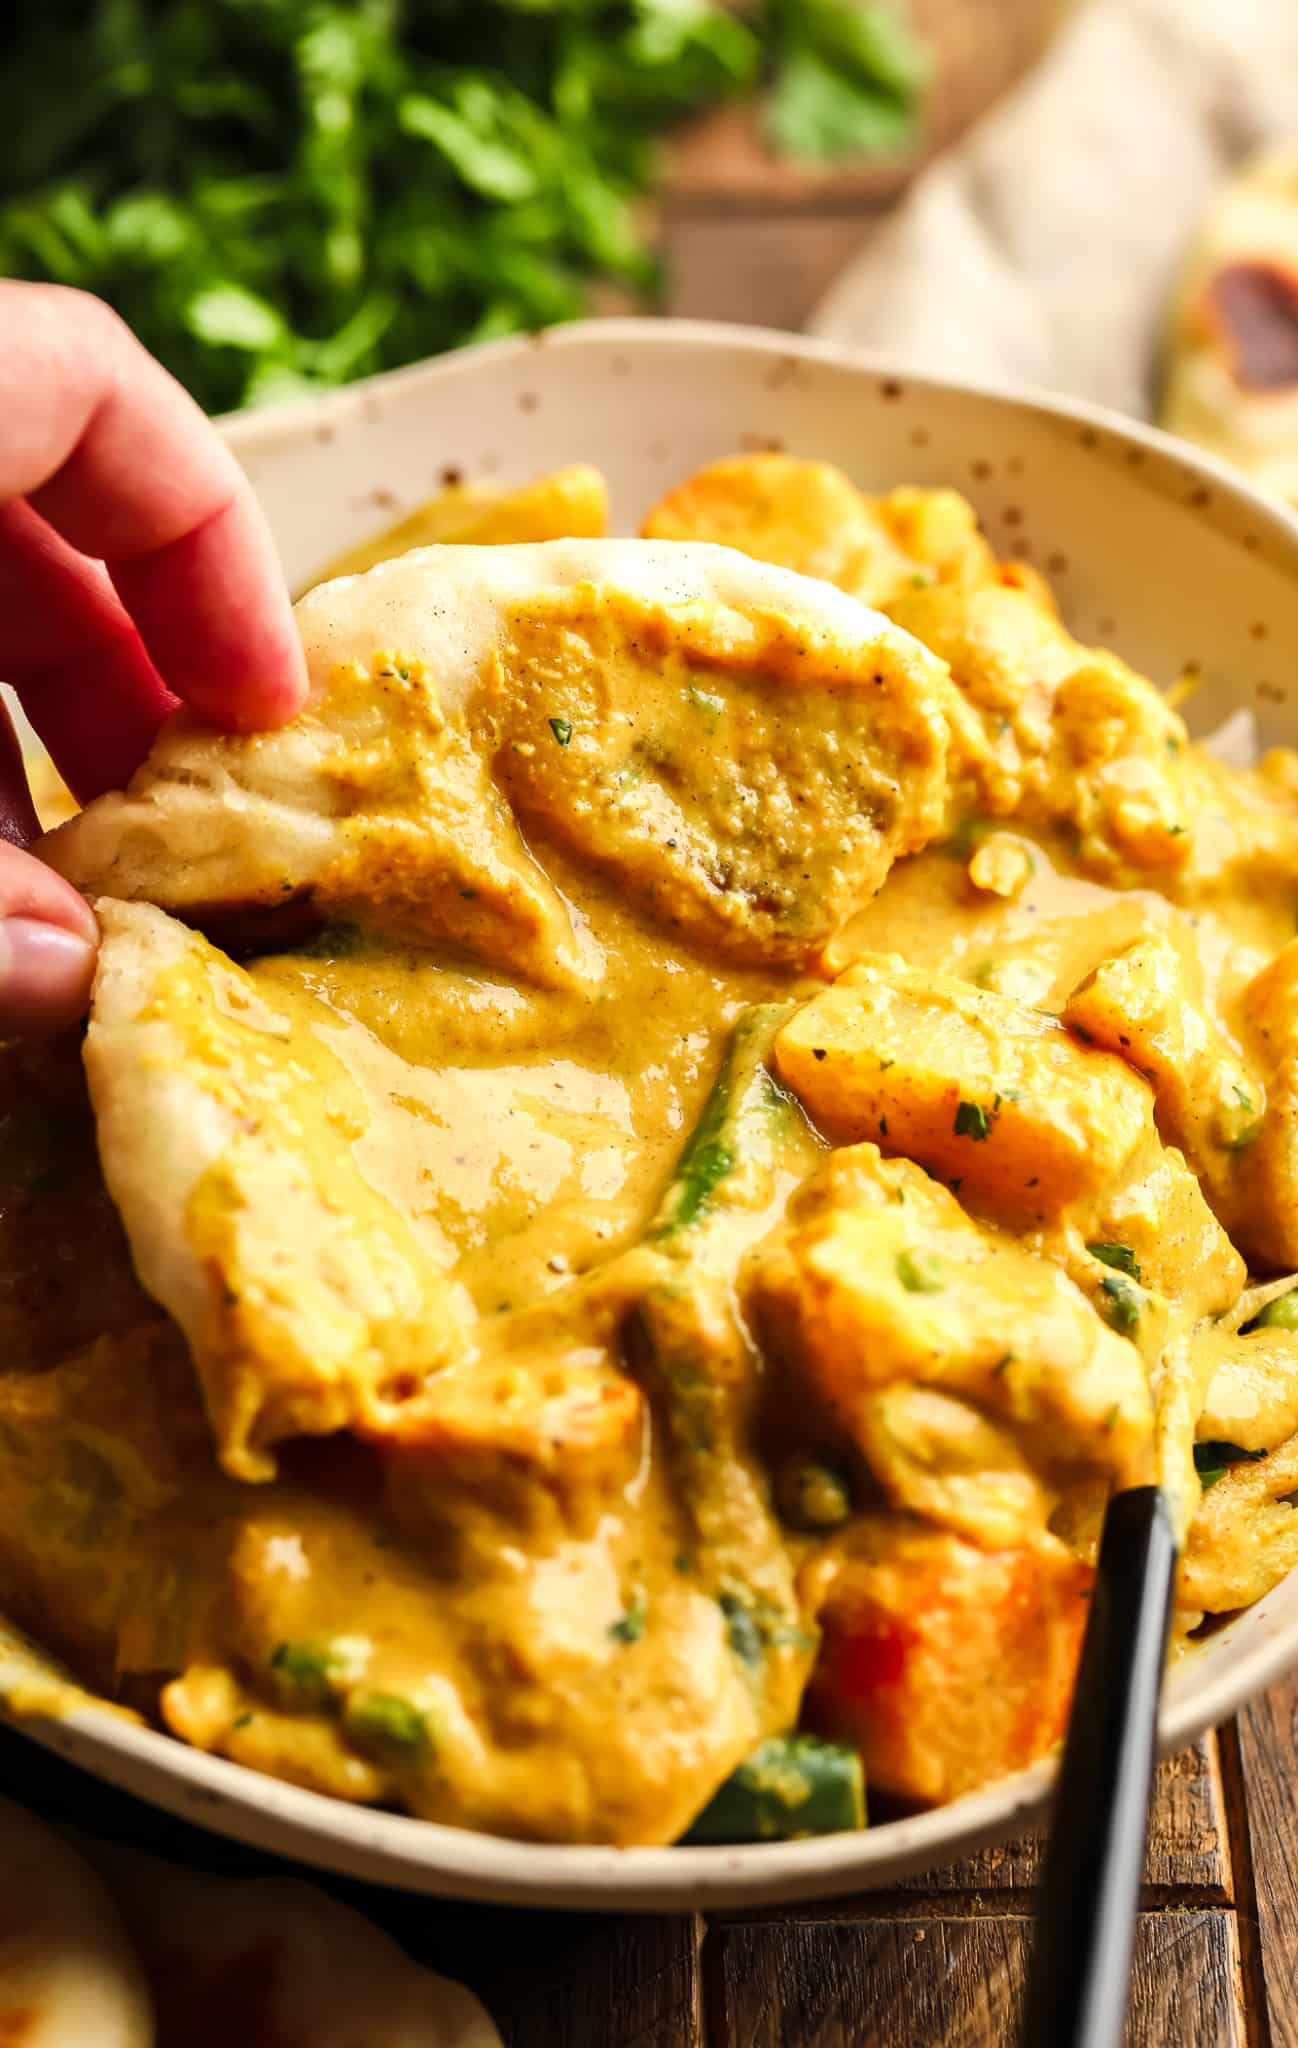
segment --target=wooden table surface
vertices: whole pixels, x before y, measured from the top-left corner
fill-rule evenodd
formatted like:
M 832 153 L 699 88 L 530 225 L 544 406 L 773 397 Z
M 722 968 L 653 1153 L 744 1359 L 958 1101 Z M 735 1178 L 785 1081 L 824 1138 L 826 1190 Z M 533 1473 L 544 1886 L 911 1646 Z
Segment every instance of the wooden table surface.
M 997 2048 L 1011 2041 L 1029 1946 L 1039 1846 L 1027 1839 L 898 1887 L 823 1905 L 660 1918 L 605 1917 L 472 1909 L 331 1881 L 329 1889 L 372 1914 L 421 1959 L 474 1985 L 512 2048 Z M 1145 2048 L 1298 2048 L 1298 1681 L 1281 1686 L 1160 1773 L 1137 1943 L 1128 2043 Z M 797 328 L 837 270 L 871 234 L 914 168 L 913 163 L 840 174 L 790 174 L 762 161 L 743 115 L 726 114 L 690 136 L 678 149 L 662 229 L 674 276 L 672 312 Z M 943 56 L 924 149 L 950 138 L 1037 54 L 1057 8 L 1055 0 L 915 0 Z M 0 1733 L 0 1788 L 53 1815 L 220 1870 L 265 1870 L 268 1860 L 157 1818 L 13 1736 Z M 236 2048 L 260 2048 L 245 2031 Z
M 419 1959 L 476 1988 L 510 2048 L 997 2048 L 1012 2042 L 1031 1936 L 1038 1843 L 1028 1838 L 893 1888 L 817 1905 L 665 1917 L 599 1916 L 460 1906 L 302 1873 L 376 1919 Z M 1136 1946 L 1128 2048 L 1294 2048 L 1298 2035 L 1298 1685 L 1279 1685 L 1218 1733 L 1161 1768 Z M 203 1869 L 257 1875 L 284 1865 L 159 1816 L 0 1729 L 0 1790 L 44 1813 Z M 230 2013 L 229 2048 L 271 2048 Z

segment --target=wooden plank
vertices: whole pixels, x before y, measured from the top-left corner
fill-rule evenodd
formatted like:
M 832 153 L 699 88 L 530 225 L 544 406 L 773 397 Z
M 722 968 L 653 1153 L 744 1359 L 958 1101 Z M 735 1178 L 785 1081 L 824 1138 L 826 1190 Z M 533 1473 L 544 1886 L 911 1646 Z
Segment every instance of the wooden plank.
M 1282 2048 L 1298 2048 L 1298 2000 L 1294 1987 L 1298 1972 L 1298 1680 L 1297 1676 L 1280 1683 L 1240 1712 L 1237 1722 L 1243 1810 L 1237 1815 L 1237 1852 L 1243 1868 L 1239 1905 L 1246 1975 L 1251 1962 L 1253 2010 L 1265 2010 L 1269 2028 L 1255 2032 L 1257 2043 Z M 1255 1936 L 1256 1956 L 1250 1956 L 1250 1935 Z
M 592 2048 L 604 2043 L 622 2048 L 703 2048 L 699 1963 L 702 1924 L 693 1916 L 599 1916 L 457 1906 L 406 1895 L 372 1894 L 347 1899 L 367 1910 L 418 1960 L 472 1987 L 492 2015 L 508 2048 Z
M 1162 1764 L 1157 1775 L 1145 1874 L 1146 1904 L 1227 1905 L 1234 1897 L 1227 1823 L 1216 1737 L 1212 1734 L 1177 1757 Z M 925 1895 L 947 1906 L 954 1894 L 976 1900 L 989 1895 L 1026 1893 L 1039 1881 L 1041 1861 L 1041 1838 L 1031 1834 L 901 1881 L 894 1896 Z M 881 1895 L 867 1893 L 815 1909 L 829 1918 L 869 1918 Z M 1004 1900 L 991 1910 L 1006 1910 Z
M 1025 1917 L 976 1917 L 876 1921 L 718 1925 L 710 1928 L 704 1949 L 708 2040 L 727 2048 L 913 2048 L 994 2048 L 1013 2039 L 1031 1939 L 1031 1924 Z M 1234 1919 L 1226 1910 L 1142 1913 L 1138 1925 L 1126 2048 L 1244 2048 Z
M 793 329 L 802 326 L 843 266 L 856 254 L 876 225 L 868 213 L 809 215 L 793 223 L 783 215 L 731 219 L 682 215 L 669 206 L 664 217 L 662 240 L 669 281 L 668 309 L 674 316 L 735 321 Z
M 592 1919 L 516 1914 L 509 1916 L 528 1944 L 522 1957 L 502 1949 L 498 1933 L 488 1968 L 471 1971 L 462 1959 L 458 1974 L 472 1983 L 496 2019 L 507 2048 L 592 2048 L 595 2043 L 618 2044 L 618 2048 L 703 2048 L 698 1967 L 700 1933 L 691 1917 Z
M 1233 1898 L 1227 1823 L 1216 1738 L 1211 1734 L 1180 1755 L 1161 1764 L 1156 1779 L 1144 1880 L 1147 1890 L 1161 1898 L 1166 1893 L 1191 1894 L 1179 1903 L 1225 1904 Z M 908 1888 L 927 1892 L 1019 1890 L 1033 1886 L 1040 1877 L 1042 1839 L 1032 1834 L 910 1880 Z

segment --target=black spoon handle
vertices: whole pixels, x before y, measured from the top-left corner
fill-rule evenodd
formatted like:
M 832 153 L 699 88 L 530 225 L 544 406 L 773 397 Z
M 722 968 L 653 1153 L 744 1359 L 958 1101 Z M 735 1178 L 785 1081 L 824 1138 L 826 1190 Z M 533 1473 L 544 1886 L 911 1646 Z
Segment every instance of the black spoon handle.
M 1156 1743 L 1157 1715 L 1178 1550 L 1164 1497 L 1157 1487 L 1141 1487 L 1114 1494 L 1106 1511 L 1073 1705 L 1059 1775 L 1037 1914 L 1037 1929 L 1020 2048 L 1120 2048 L 1123 2030 Z

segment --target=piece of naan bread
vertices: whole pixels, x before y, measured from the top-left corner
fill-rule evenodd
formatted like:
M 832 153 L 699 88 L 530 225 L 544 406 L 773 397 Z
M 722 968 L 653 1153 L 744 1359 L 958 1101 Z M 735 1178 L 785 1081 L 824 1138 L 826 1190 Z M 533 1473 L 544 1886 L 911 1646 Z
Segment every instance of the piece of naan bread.
M 812 961 L 847 919 L 873 897 L 895 859 L 921 847 L 941 828 L 949 695 L 945 666 L 899 628 L 831 586 L 716 546 L 571 539 L 536 545 L 426 548 L 312 591 L 296 608 L 312 681 L 308 709 L 279 733 L 220 735 L 180 712 L 164 730 L 126 793 L 104 796 L 40 843 L 42 856 L 91 895 L 151 901 L 211 930 L 233 909 L 275 918 L 287 904 L 422 942 L 448 941 L 533 981 L 570 984 L 598 971 L 559 894 L 529 849 L 549 841 L 607 872 L 660 923 L 745 959 Z
M 185 1870 L 165 1861 L 87 1838 L 78 1842 L 106 1879 L 149 1975 L 161 2042 L 231 2048 L 456 2048 L 500 2048 L 500 2037 L 478 2000 L 465 1988 L 418 1965 L 374 1925 L 309 1883 L 291 1879 L 223 1879 Z M 75 2037 L 78 2048 L 110 2048 L 110 2036 L 87 2032 Z
M 18 2048 L 153 2048 L 154 2026 L 148 1987 L 106 1885 L 58 1834 L 9 1801 L 0 1799 L 0 2042 Z
M 84 1055 L 105 1181 L 122 1217 L 141 1282 L 178 1322 L 191 1349 L 222 1462 L 235 1477 L 252 1481 L 275 1476 L 271 1447 L 285 1435 L 325 1434 L 363 1422 L 377 1428 L 456 1353 L 468 1308 L 407 1219 L 363 1174 L 352 1151 L 374 1114 L 355 1081 L 313 1025 L 330 1016 L 308 993 L 288 987 L 267 991 L 200 935 L 152 906 L 104 900 L 97 905 L 103 938 Z
M 1255 158 L 1221 188 L 1200 225 L 1171 312 L 1160 423 L 1242 468 L 1255 483 L 1298 505 L 1298 143 L 1291 143 Z

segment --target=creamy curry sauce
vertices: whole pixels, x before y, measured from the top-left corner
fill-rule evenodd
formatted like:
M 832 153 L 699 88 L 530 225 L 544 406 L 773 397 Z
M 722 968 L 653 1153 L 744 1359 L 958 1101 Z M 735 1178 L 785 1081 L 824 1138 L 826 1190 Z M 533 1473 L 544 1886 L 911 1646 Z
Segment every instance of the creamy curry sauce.
M 447 1364 L 419 1389 L 395 1335 L 383 1404 L 345 1433 L 285 1441 L 260 1485 L 222 1472 L 183 1338 L 141 1290 L 97 1165 L 77 1043 L 11 1049 L 3 1079 L 0 1239 L 0 1603 L 100 1688 L 203 1746 L 306 1785 L 466 1825 L 559 1840 L 674 1841 L 721 1790 L 720 1834 L 851 1824 L 834 1757 L 861 1754 L 874 1789 L 907 1802 L 946 1799 L 1048 1748 L 1062 1730 L 1104 1497 L 1111 1486 L 1161 1470 L 1190 1525 L 1179 1629 L 1256 1597 L 1298 1557 L 1287 1499 L 1298 1483 L 1298 1338 L 1274 1312 L 1249 1336 L 1245 1264 L 1214 1217 L 1283 1216 L 1295 1178 L 1287 1041 L 1298 1047 L 1298 996 L 1273 966 L 1293 943 L 1298 816 L 1283 763 L 1272 772 L 1273 844 L 1259 848 L 1258 787 L 1212 771 L 1217 841 L 1171 872 L 1149 838 L 1078 815 L 1073 790 L 1022 779 L 1006 802 L 972 743 L 961 771 L 976 789 L 811 964 L 750 963 L 658 922 L 617 880 L 533 825 L 529 847 L 578 933 L 583 972 L 557 987 L 334 921 L 298 949 L 260 955 L 206 1012 L 173 981 L 161 997 L 211 1047 L 261 1004 L 267 1103 L 305 1159 L 328 1161 L 342 1129 L 360 1182 L 397 1214 L 446 1283 Z M 885 560 L 903 621 L 920 574 L 975 581 L 1000 573 L 916 536 L 921 494 L 900 493 Z M 1244 1251 L 1263 1274 L 1298 1263 L 1298 1208 Z M 185 1227 L 229 1263 L 223 1197 L 200 1183 Z M 839 1743 L 785 1758 L 773 1743 L 801 1724 Z M 245 1109 L 259 1089 L 236 1048 L 229 1068 Z M 1148 754 L 1133 744 L 1124 774 L 1142 803 Z M 1136 958 L 1134 994 L 1113 983 L 1111 963 Z M 768 752 L 778 756 L 778 701 L 765 707 Z

